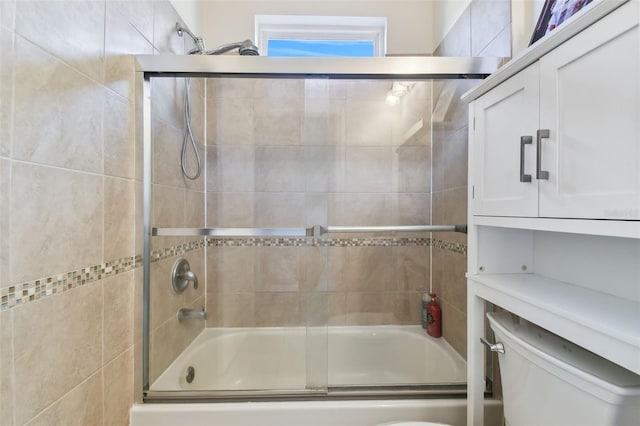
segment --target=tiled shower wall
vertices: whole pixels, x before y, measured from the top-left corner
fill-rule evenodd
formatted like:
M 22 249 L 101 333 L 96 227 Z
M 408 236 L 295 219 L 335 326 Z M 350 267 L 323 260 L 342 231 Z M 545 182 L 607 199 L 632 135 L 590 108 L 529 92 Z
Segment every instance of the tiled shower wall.
M 462 94 L 475 86 L 478 81 L 462 81 L 435 82 L 434 87 L 433 139 L 433 224 L 467 223 L 467 189 L 468 115 L 467 105 L 459 99 Z M 473 0 L 435 51 L 434 56 L 511 57 L 510 0 Z M 438 294 L 443 308 L 443 337 L 466 359 L 466 310 L 467 296 L 465 272 L 467 259 L 465 254 L 459 254 L 454 251 L 433 247 L 433 288 Z M 434 233 L 434 237 L 449 242 L 466 245 L 466 235 L 447 233 Z
M 417 82 L 399 105 L 391 106 L 384 102 L 392 81 L 378 81 L 209 79 L 207 83 L 207 225 L 226 227 L 309 227 L 315 225 L 430 225 L 431 159 L 431 82 Z M 407 239 L 362 234 L 358 235 L 333 235 L 314 244 L 304 239 L 226 241 L 211 242 L 207 252 L 207 294 L 208 326 L 279 326 L 320 325 L 420 324 L 421 295 L 429 288 L 430 249 L 428 235 L 407 235 Z
M 139 260 L 141 242 L 134 236 L 142 234 L 139 227 L 141 183 L 140 158 L 134 144 L 133 61 L 129 54 L 184 53 L 184 41 L 175 36 L 176 12 L 167 1 L 45 1 L 3 0 L 0 4 L 0 138 L 0 425 L 128 425 L 128 411 L 134 398 L 134 360 L 139 349 L 134 331 L 134 298 L 139 295 L 141 279 Z M 154 127 L 178 136 L 182 111 L 179 81 L 166 81 L 154 103 Z M 183 183 L 167 180 L 157 171 L 158 192 L 179 192 L 185 204 L 202 192 L 201 185 L 188 194 Z M 197 296 L 190 294 L 188 302 L 196 302 Z M 167 323 L 158 318 L 158 329 Z

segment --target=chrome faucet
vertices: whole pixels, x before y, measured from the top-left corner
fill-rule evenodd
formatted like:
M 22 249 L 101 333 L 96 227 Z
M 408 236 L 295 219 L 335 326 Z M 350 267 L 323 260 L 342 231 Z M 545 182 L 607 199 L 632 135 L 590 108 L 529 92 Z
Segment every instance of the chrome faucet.
M 206 320 L 207 317 L 204 308 L 200 310 L 185 308 L 180 308 L 177 313 L 177 317 L 179 321 L 189 319 Z

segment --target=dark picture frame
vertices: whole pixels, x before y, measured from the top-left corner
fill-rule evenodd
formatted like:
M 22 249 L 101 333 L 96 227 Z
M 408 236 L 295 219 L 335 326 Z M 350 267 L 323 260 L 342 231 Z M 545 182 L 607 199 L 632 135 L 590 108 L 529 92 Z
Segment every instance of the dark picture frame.
M 556 28 L 561 25 L 569 18 L 590 4 L 594 0 L 546 0 L 539 17 L 529 45 L 531 45 Z

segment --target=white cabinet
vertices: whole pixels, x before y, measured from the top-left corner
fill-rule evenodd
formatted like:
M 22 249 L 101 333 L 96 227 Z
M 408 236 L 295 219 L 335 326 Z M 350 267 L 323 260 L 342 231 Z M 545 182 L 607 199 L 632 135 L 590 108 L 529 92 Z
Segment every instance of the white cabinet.
M 640 49 L 636 3 L 630 2 L 551 51 L 532 64 L 475 101 L 471 111 L 475 120 L 474 142 L 473 211 L 475 215 L 546 217 L 553 218 L 640 219 L 640 97 L 638 53 Z
M 469 173 L 468 295 L 468 426 L 482 426 L 486 352 L 479 340 L 485 333 L 486 302 L 498 305 L 640 375 L 640 59 L 639 1 L 597 1 L 519 56 L 462 98 L 470 102 Z

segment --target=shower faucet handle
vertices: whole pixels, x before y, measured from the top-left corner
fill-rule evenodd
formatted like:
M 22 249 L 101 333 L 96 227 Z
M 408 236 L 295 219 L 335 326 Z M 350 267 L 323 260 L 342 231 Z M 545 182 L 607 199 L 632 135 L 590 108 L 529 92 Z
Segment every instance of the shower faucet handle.
M 188 286 L 189 282 L 193 282 L 194 289 L 198 289 L 199 285 L 197 277 L 194 272 L 190 268 L 188 261 L 184 258 L 179 258 L 174 264 L 172 271 L 171 280 L 172 288 L 177 294 L 181 294 Z

